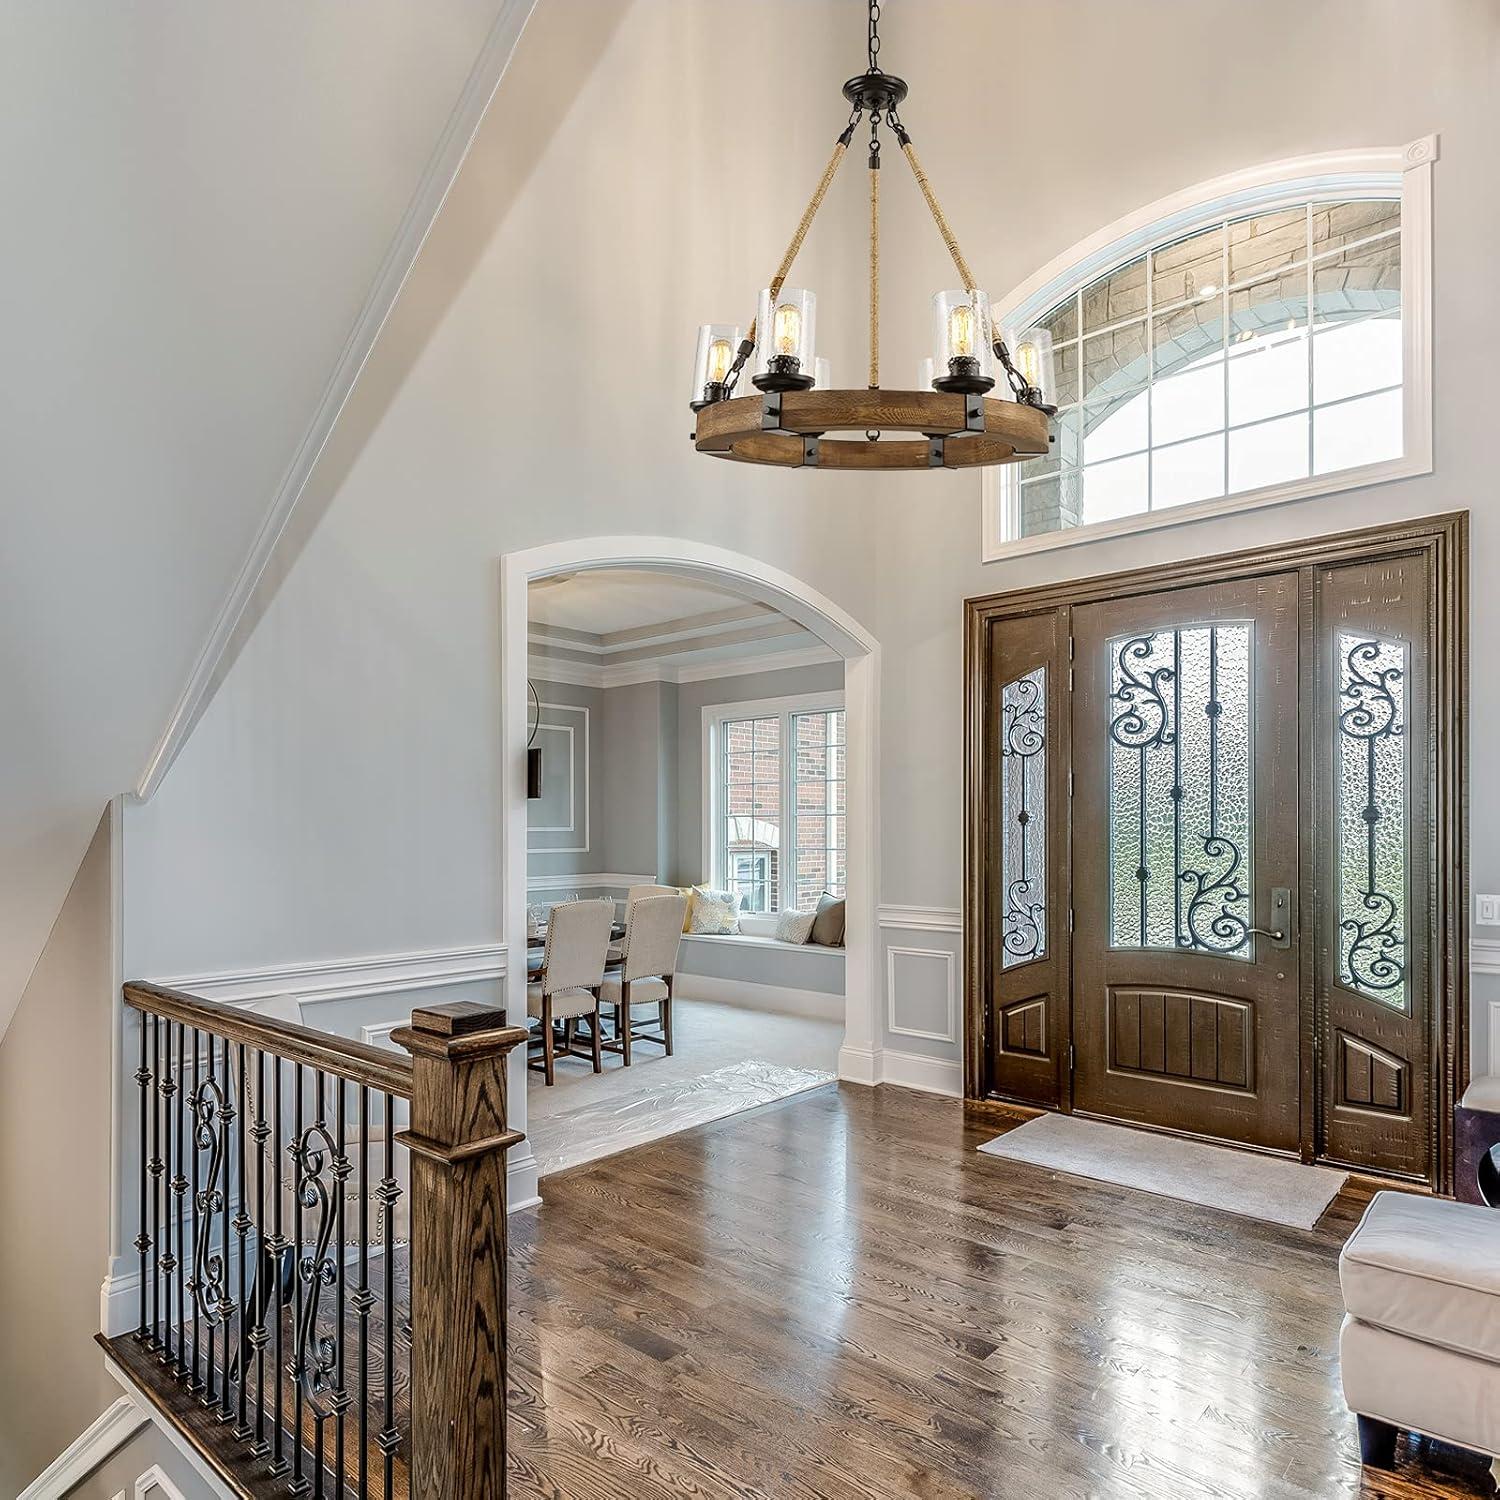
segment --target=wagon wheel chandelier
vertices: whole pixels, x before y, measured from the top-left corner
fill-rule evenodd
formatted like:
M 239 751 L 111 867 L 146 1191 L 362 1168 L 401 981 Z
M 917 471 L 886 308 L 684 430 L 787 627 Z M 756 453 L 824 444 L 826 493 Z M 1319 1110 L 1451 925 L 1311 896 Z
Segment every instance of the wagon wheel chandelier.
M 693 388 L 697 450 L 739 462 L 842 470 L 959 468 L 1015 462 L 1047 453 L 1054 410 L 1044 399 L 1047 351 L 1036 341 L 1021 346 L 1015 361 L 992 321 L 988 295 L 977 286 L 898 112 L 909 86 L 879 66 L 879 0 L 869 0 L 868 68 L 842 85 L 852 111 L 770 284 L 760 294 L 757 315 L 748 330 L 727 324 L 704 324 L 698 332 Z M 794 261 L 862 119 L 869 117 L 869 359 L 867 388 L 832 388 L 828 362 L 815 354 L 815 295 L 786 285 Z M 883 390 L 879 381 L 881 126 L 890 129 L 908 162 L 956 269 L 961 288 L 933 296 L 934 356 L 925 362 L 921 382 L 929 389 Z M 737 393 L 753 355 L 753 395 Z M 998 368 L 1007 383 L 1007 399 L 991 398 Z M 853 437 L 829 438 L 831 432 L 853 433 Z

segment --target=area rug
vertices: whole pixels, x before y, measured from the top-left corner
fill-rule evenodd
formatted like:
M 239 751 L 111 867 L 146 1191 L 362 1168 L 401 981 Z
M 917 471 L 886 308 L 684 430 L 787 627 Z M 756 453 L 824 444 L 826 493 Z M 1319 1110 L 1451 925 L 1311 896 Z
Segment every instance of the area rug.
M 584 1104 L 532 1126 L 528 1131 L 542 1177 L 833 1082 L 834 1074 L 749 1059 L 690 1078 L 665 1081 L 633 1093 Z
M 1061 1114 L 1046 1114 L 978 1147 L 986 1154 L 1256 1218 L 1294 1228 L 1311 1229 L 1344 1183 L 1347 1174 L 1267 1156 Z

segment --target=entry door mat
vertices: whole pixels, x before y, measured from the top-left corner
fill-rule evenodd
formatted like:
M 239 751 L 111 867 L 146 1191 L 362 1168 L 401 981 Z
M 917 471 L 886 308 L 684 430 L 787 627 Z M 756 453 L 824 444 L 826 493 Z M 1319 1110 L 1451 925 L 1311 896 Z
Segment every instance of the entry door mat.
M 631 1094 L 601 1099 L 545 1121 L 528 1130 L 542 1177 L 834 1082 L 833 1073 L 779 1065 L 759 1060 L 748 1060 L 692 1077 L 664 1081 Z
M 1061 1114 L 1045 1114 L 977 1148 L 983 1153 L 1075 1176 L 1126 1187 L 1299 1229 L 1311 1230 L 1345 1182 L 1346 1173 L 1267 1156 Z

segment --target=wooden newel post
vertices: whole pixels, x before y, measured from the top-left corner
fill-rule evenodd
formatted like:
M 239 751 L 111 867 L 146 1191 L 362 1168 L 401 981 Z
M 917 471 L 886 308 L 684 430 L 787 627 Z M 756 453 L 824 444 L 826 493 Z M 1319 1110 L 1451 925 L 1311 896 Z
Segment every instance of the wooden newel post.
M 525 1030 L 505 1027 L 505 1011 L 463 1002 L 415 1010 L 409 1027 L 397 1028 L 392 1039 L 413 1056 L 410 1129 L 398 1137 L 411 1151 L 411 1252 L 412 1396 L 410 1488 L 412 1500 L 498 1500 L 506 1492 L 506 1152 L 524 1138 L 507 1124 L 506 1067 L 509 1051 L 526 1040 Z

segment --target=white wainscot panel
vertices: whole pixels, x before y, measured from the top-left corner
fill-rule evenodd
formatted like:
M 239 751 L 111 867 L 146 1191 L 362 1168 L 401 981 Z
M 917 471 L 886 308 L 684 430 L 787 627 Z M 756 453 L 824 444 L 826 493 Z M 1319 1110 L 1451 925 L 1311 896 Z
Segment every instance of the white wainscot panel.
M 949 1043 L 958 1042 L 957 959 L 950 950 L 890 945 L 886 949 L 887 975 L 887 1029 L 892 1034 Z

